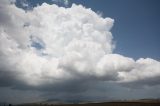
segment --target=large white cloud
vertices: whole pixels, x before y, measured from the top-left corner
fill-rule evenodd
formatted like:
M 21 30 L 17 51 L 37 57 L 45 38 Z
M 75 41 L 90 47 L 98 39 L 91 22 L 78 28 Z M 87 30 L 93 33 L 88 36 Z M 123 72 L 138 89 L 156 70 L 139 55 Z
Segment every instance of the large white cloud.
M 140 59 L 136 61 L 134 59 L 117 54 L 113 54 L 112 52 L 115 46 L 112 40 L 113 38 L 110 30 L 113 26 L 114 20 L 110 18 L 104 18 L 99 15 L 90 9 L 88 9 L 80 5 L 73 4 L 70 8 L 59 7 L 56 5 L 51 5 L 44 3 L 40 6 L 35 7 L 32 11 L 24 12 L 26 11 L 16 7 L 13 3 L 12 5 L 2 0 L 1 2 L 6 5 L 0 5 L 0 63 L 0 73 L 6 73 L 5 76 L 10 76 L 12 80 L 18 81 L 26 86 L 34 86 L 53 85 L 58 83 L 62 83 L 66 81 L 81 80 L 88 80 L 92 79 L 100 81 L 112 81 L 116 83 L 125 83 L 152 79 L 160 77 L 160 62 L 149 58 L 145 59 Z M 0 81 L 4 84 L 3 80 Z M 2 80 L 5 77 L 1 77 Z M 13 84 L 7 85 L 9 86 Z

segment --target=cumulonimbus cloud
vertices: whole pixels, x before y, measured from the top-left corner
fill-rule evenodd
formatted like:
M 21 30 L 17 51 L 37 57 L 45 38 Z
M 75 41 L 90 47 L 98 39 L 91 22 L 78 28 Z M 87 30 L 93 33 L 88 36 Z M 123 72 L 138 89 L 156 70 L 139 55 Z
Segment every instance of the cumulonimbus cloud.
M 156 78 L 160 76 L 160 62 L 149 58 L 144 59 L 142 58 L 135 61 L 134 59 L 117 54 L 112 54 L 115 46 L 113 42 L 113 37 L 110 31 L 113 25 L 114 20 L 110 18 L 104 18 L 99 15 L 90 9 L 86 8 L 81 5 L 74 4 L 69 8 L 59 7 L 55 4 L 51 5 L 44 3 L 40 6 L 34 7 L 32 11 L 25 12 L 23 9 L 17 8 L 13 3 L 12 6 L 9 2 L 2 0 L 0 4 L 0 70 L 1 76 L 0 75 L 1 83 L 8 83 L 6 84 L 1 84 L 1 86 L 16 86 L 15 82 L 22 83 L 26 86 L 34 86 L 52 85 L 65 82 L 65 81 L 82 80 L 86 79 L 86 81 L 92 79 L 100 81 L 111 81 L 117 83 L 128 83 L 138 81 L 145 81 Z M 21 86 L 18 83 L 17 86 Z

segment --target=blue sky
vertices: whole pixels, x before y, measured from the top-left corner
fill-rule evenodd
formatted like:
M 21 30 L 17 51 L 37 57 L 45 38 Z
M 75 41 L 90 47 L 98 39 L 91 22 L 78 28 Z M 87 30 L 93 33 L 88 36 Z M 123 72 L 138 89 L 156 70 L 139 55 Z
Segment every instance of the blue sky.
M 103 17 L 110 17 L 114 19 L 115 21 L 113 29 L 112 27 L 112 32 L 114 39 L 116 43 L 116 48 L 113 52 L 118 53 L 129 57 L 133 57 L 135 59 L 142 58 L 140 57 L 145 58 L 149 57 L 158 60 L 160 59 L 160 28 L 160 5 L 160 1 L 158 0 L 120 0 L 122 1 L 116 0 L 69 0 L 69 5 L 66 7 L 71 7 L 72 3 L 81 4 L 86 7 L 91 9 L 96 12 L 99 12 L 103 14 Z M 51 1 L 53 0 L 28 0 L 29 5 L 35 6 L 44 2 L 50 3 L 51 4 L 56 3 Z M 60 6 L 64 6 L 63 3 L 55 2 Z
M 103 12 L 104 17 L 110 17 L 116 20 L 115 21 L 115 22 L 112 32 L 114 39 L 117 43 L 116 49 L 115 52 L 118 53 L 122 54 L 126 56 L 132 57 L 136 59 L 142 57 L 151 57 L 155 59 L 160 59 L 160 28 L 160 11 L 160 1 L 158 0 L 107 0 L 100 0 L 102 1 L 94 0 L 78 0 L 87 7 L 91 8 L 95 11 L 99 11 Z

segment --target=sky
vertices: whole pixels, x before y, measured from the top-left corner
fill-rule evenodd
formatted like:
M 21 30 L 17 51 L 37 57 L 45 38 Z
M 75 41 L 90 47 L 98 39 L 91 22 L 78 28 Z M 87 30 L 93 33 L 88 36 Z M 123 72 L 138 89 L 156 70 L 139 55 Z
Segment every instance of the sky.
M 117 53 L 122 54 L 126 56 L 132 57 L 135 59 L 137 59 L 141 57 L 145 58 L 147 57 L 151 57 L 155 59 L 160 59 L 159 57 L 160 49 L 158 45 L 160 45 L 159 38 L 160 40 L 159 32 L 160 34 L 159 26 L 160 28 L 160 22 L 159 17 L 160 19 L 159 11 L 160 9 L 159 4 L 160 4 L 159 0 L 153 0 L 155 1 L 147 0 L 140 0 L 142 1 L 136 0 L 125 0 L 121 1 L 113 0 L 101 0 L 100 2 L 96 0 L 95 1 L 91 0 L 69 0 L 68 5 L 68 7 L 72 5 L 72 3 L 81 4 L 86 7 L 91 9 L 96 12 L 102 13 L 104 18 L 105 17 L 110 17 L 114 19 L 115 19 L 114 27 L 112 29 L 112 33 L 114 37 L 114 41 L 115 41 L 117 46 L 114 52 Z M 29 2 L 32 6 L 36 6 L 38 2 L 40 4 L 44 2 L 44 1 L 44 0 L 28 0 Z M 51 4 L 54 3 L 50 0 L 45 0 L 45 1 L 46 2 Z M 58 5 L 63 6 L 62 3 L 58 2 Z M 142 39 L 146 38 L 145 39 L 145 40 Z
M 114 0 L 44 0 L 1 0 L 0 3 L 0 96 L 0 102 L 18 103 L 37 102 L 45 101 L 48 102 L 72 102 L 105 101 L 116 100 L 133 99 L 156 98 L 160 98 L 160 50 L 160 29 L 160 13 L 159 0 L 124 0 L 120 1 Z

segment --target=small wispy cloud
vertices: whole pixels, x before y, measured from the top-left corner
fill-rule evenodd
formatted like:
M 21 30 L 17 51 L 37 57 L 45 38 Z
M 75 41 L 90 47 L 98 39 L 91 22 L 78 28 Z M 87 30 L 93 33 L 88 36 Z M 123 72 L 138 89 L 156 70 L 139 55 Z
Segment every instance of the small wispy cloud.
M 16 3 L 20 3 L 17 5 L 27 11 L 28 10 L 32 10 L 33 8 L 33 7 L 28 0 L 16 0 Z
M 21 3 L 23 7 L 28 7 L 29 5 L 27 1 L 28 0 L 22 0 Z
M 58 3 L 62 3 L 66 6 L 70 5 L 69 4 L 69 0 L 52 0 L 52 2 Z

